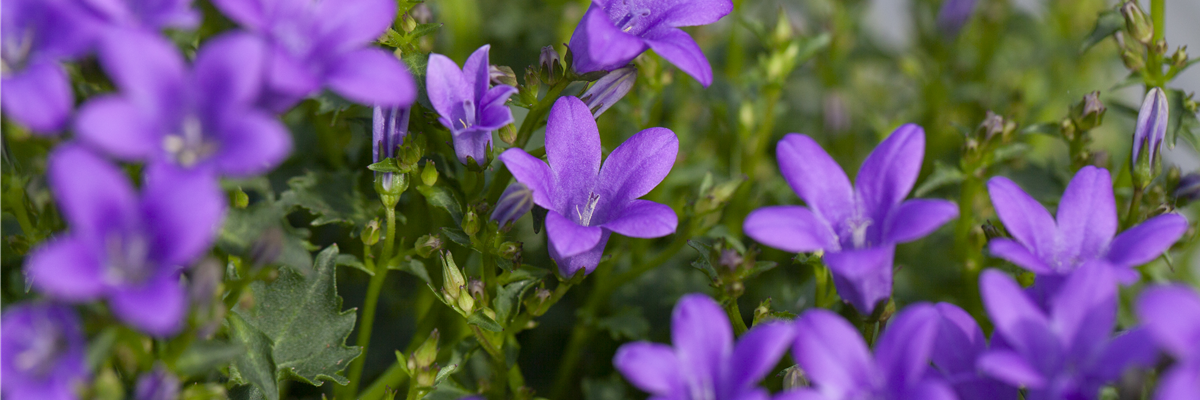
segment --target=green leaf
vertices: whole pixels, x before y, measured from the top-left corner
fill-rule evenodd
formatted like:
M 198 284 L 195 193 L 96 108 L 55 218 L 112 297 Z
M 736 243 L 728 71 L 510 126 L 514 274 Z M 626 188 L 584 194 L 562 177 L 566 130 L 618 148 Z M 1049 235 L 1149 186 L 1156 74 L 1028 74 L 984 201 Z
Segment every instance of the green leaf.
M 270 400 L 278 400 L 279 396 L 275 376 L 276 365 L 272 353 L 272 340 L 261 331 L 250 325 L 239 314 L 233 313 L 227 319 L 232 340 L 243 345 L 246 350 L 244 354 L 234 360 L 231 369 L 232 380 L 239 383 L 248 383 L 260 391 L 263 398 Z M 254 398 L 247 387 L 245 398 Z
M 370 276 L 374 276 L 374 271 L 369 269 L 359 260 L 357 256 L 350 254 L 339 254 L 336 258 L 336 264 L 339 266 L 343 266 L 362 271 L 363 272 Z
M 245 209 L 229 209 L 222 229 L 217 239 L 217 247 L 227 253 L 249 259 L 251 251 L 257 241 L 264 237 L 268 230 L 275 229 L 283 231 L 283 248 L 276 262 L 304 271 L 312 270 L 312 261 L 310 251 L 310 245 L 307 241 L 308 231 L 303 229 L 294 229 L 284 222 L 285 211 L 272 201 L 261 201 Z
M 398 262 L 389 264 L 388 267 L 391 270 L 396 270 L 403 271 L 417 277 L 430 285 L 432 282 L 424 263 L 416 259 L 397 259 Z
M 965 176 L 961 170 L 955 167 L 936 161 L 934 171 L 922 184 L 918 186 L 914 193 L 914 197 L 922 197 L 936 189 L 949 185 L 958 184 L 964 180 Z
M 456 227 L 443 227 L 441 230 L 444 235 L 450 240 L 465 247 L 472 248 L 472 244 L 469 237 L 459 227 L 455 226 Z
M 1104 39 L 1114 34 L 1125 26 L 1125 18 L 1116 10 L 1110 9 L 1100 13 L 1097 19 L 1096 25 L 1091 33 L 1083 42 L 1079 51 L 1083 53 Z
M 366 224 L 372 217 L 365 209 L 365 201 L 356 185 L 359 175 L 359 171 L 319 172 L 309 171 L 304 175 L 291 178 L 288 182 L 289 190 L 282 193 L 279 202 L 282 209 L 289 210 L 294 207 L 302 207 L 318 217 L 311 222 L 315 226 L 336 223 L 358 226 Z
M 471 314 L 468 318 L 467 323 L 478 326 L 483 329 L 493 332 L 501 332 L 504 328 L 493 319 L 484 314 L 481 309 Z
M 461 225 L 463 212 L 459 202 L 454 194 L 445 188 L 440 186 L 428 186 L 420 185 L 418 190 L 426 199 L 429 204 L 442 209 L 446 210 L 454 221 L 456 225 Z
M 387 172 L 398 173 L 402 172 L 399 167 L 398 167 L 394 158 L 387 158 L 383 160 L 369 165 L 368 164 L 368 169 L 373 171 L 380 172 Z
M 232 400 L 265 400 L 266 398 L 261 390 L 252 385 L 247 385 L 243 386 L 238 386 L 228 391 L 228 398 Z
M 1200 128 L 1200 121 L 1197 121 L 1196 114 L 1187 111 L 1184 107 L 1184 103 L 1186 96 L 1183 91 L 1174 89 L 1168 89 L 1166 95 L 1168 96 L 1169 116 L 1166 141 L 1172 148 L 1177 144 L 1177 140 L 1181 137 L 1190 142 L 1194 148 L 1200 149 L 1200 142 L 1195 135 L 1194 128 Z
M 119 329 L 115 326 L 111 326 L 106 328 L 87 345 L 86 358 L 86 365 L 92 370 L 96 370 L 108 357 L 119 336 Z
M 704 272 L 708 276 L 710 280 L 715 280 L 718 278 L 718 274 L 708 257 L 713 251 L 712 247 L 701 241 L 692 239 L 694 240 L 688 240 L 687 244 L 698 252 L 702 258 L 691 263 L 694 268 Z
M 516 315 L 519 309 L 519 305 L 522 297 L 533 284 L 538 281 L 530 279 L 528 280 L 522 280 L 510 283 L 504 286 L 497 291 L 497 295 L 493 302 L 498 321 L 502 323 L 507 324 L 510 318 Z
M 1017 142 L 1000 147 L 992 153 L 992 159 L 990 164 L 1002 163 L 1017 158 L 1022 155 L 1028 154 L 1031 150 L 1031 146 L 1025 143 Z
M 744 280 L 752 278 L 762 273 L 770 270 L 775 268 L 778 264 L 773 261 L 759 261 L 751 268 L 746 270 L 741 273 L 741 279 Z
M 289 377 L 319 387 L 325 380 L 344 385 L 349 381 L 339 374 L 360 352 L 360 348 L 345 346 L 345 340 L 354 328 L 356 315 L 353 309 L 342 311 L 342 300 L 336 292 L 336 261 L 339 247 L 333 245 L 318 254 L 314 269 L 308 276 L 289 268 L 281 268 L 279 277 L 270 283 L 255 282 L 249 286 L 255 299 L 255 307 L 250 310 L 235 307 L 234 314 L 264 334 L 272 343 L 271 354 L 276 366 L 274 376 L 278 381 Z
M 625 307 L 613 315 L 604 318 L 598 321 L 598 326 L 603 329 L 609 332 L 613 340 L 617 341 L 630 340 L 638 340 L 645 339 L 649 333 L 650 327 L 649 322 L 644 316 L 641 308 L 635 307 Z
M 1046 123 L 1041 123 L 1029 125 L 1020 131 L 1023 134 L 1035 134 L 1054 135 L 1058 135 L 1060 131 L 1060 124 L 1056 123 L 1048 122 Z
M 176 371 L 183 375 L 200 375 L 229 362 L 246 353 L 246 348 L 240 344 L 217 340 L 195 342 L 180 355 L 175 364 Z

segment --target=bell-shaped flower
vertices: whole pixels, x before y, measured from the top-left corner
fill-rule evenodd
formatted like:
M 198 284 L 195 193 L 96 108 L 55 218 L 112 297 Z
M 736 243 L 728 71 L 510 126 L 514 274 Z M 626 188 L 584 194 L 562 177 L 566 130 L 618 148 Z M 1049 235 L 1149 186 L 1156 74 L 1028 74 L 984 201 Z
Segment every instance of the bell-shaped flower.
M 180 281 L 181 270 L 208 251 L 219 227 L 225 207 L 225 198 L 212 176 L 194 171 L 184 171 L 168 165 L 151 166 L 147 171 L 140 197 L 120 169 L 80 146 L 69 144 L 57 148 L 49 158 L 47 175 L 54 197 L 70 229 L 36 249 L 27 260 L 26 270 L 33 287 L 53 298 L 74 302 L 88 302 L 104 298 L 117 318 L 150 335 L 161 337 L 173 335 L 182 327 L 187 308 L 186 292 Z
M 187 29 L 195 28 L 200 22 L 202 17 L 200 10 L 191 7 L 192 0 L 70 0 L 77 4 L 80 9 L 88 11 L 99 21 L 112 28 L 123 29 L 140 29 L 154 31 L 166 28 Z
M 259 72 L 266 61 L 262 42 L 246 33 L 231 33 L 207 40 L 199 50 L 192 68 L 188 68 L 181 54 L 169 43 L 157 36 L 132 30 L 111 31 L 101 46 L 101 63 L 121 92 L 94 98 L 83 106 L 76 121 L 76 130 L 81 140 L 119 159 L 168 164 L 187 169 L 203 169 L 230 176 L 249 176 L 267 172 L 283 161 L 290 151 L 291 137 L 284 125 L 268 112 L 256 108 L 254 102 L 261 85 Z
M 1169 104 L 1164 92 L 1161 88 L 1155 87 L 1146 93 L 1144 100 L 1139 110 L 1133 138 L 1131 157 L 1131 165 L 1136 169 L 1139 165 L 1139 160 L 1144 152 L 1146 153 L 1144 165 L 1153 166 L 1158 164 L 1157 156 L 1165 137 L 1169 119 Z
M 509 97 L 517 92 L 516 88 L 506 85 L 490 87 L 489 70 L 489 45 L 485 45 L 474 52 L 460 69 L 454 61 L 440 54 L 431 54 L 428 63 L 426 86 L 430 101 L 440 116 L 439 121 L 451 131 L 455 151 L 459 161 L 467 165 L 469 159 L 479 166 L 487 165 L 492 141 L 492 132 L 514 121 L 511 111 L 505 104 Z
M 601 144 L 597 125 L 586 105 L 577 98 L 568 96 L 558 99 L 550 111 L 545 136 L 547 163 L 517 148 L 506 150 L 500 158 L 518 181 L 533 190 L 534 203 L 548 210 L 545 221 L 550 253 L 563 276 L 570 277 L 582 268 L 589 274 L 598 264 L 611 232 L 638 238 L 656 238 L 674 233 L 678 222 L 675 212 L 668 206 L 639 198 L 647 194 L 663 180 L 673 166 L 680 144 L 674 133 L 666 128 L 649 128 L 638 133 L 612 151 L 601 167 Z
M 929 360 L 938 333 L 939 315 L 931 304 L 916 304 L 906 308 L 894 316 L 882 333 L 876 345 L 874 356 L 853 326 L 837 314 L 824 309 L 814 309 L 806 312 L 796 320 L 796 339 L 793 349 L 793 358 L 812 383 L 812 388 L 793 390 L 787 400 L 847 400 L 870 399 L 888 400 L 895 399 L 956 400 L 955 393 L 947 383 L 935 374 L 930 373 Z
M 960 400 L 1016 400 L 1018 396 L 1018 389 L 983 374 L 976 366 L 976 359 L 989 349 L 989 345 L 982 331 L 974 319 L 967 312 L 955 305 L 947 303 L 939 303 L 934 306 L 940 316 L 937 336 L 930 357 L 935 369 L 953 388 Z M 999 336 L 994 336 L 990 348 L 1008 348 Z
M 392 24 L 398 10 L 394 0 L 353 0 L 331 1 L 301 0 L 212 0 L 213 4 L 223 13 L 246 29 L 262 37 L 268 44 L 263 72 L 265 88 L 259 99 L 259 103 L 274 111 L 285 111 L 303 98 L 316 93 L 324 87 L 352 101 L 370 105 L 407 107 L 416 99 L 416 87 L 413 78 L 401 62 L 390 52 L 369 45 Z
M 993 177 L 988 183 L 989 193 L 997 214 L 1012 238 L 998 238 L 990 240 L 988 248 L 993 255 L 1011 262 L 1038 275 L 1035 291 L 1041 292 L 1037 303 L 1043 304 L 1047 296 L 1051 295 L 1066 276 L 1083 264 L 1093 260 L 1105 260 L 1104 265 L 1114 268 L 1118 281 L 1130 283 L 1138 278 L 1138 273 L 1132 268 L 1152 260 L 1170 247 L 1187 229 L 1187 219 L 1177 214 L 1165 214 L 1154 217 L 1115 236 L 1118 224 L 1111 179 L 1107 170 L 1087 165 L 1079 171 L 1067 186 L 1058 207 L 1056 218 L 1012 181 L 1004 177 Z
M 1102 386 L 1115 381 L 1130 367 L 1151 365 L 1158 354 L 1147 331 L 1143 329 L 1133 329 L 1113 338 L 1117 307 L 1116 299 L 1117 285 L 1113 268 L 1101 265 L 1104 261 L 1093 261 L 1082 266 L 1069 275 L 1062 287 L 1049 301 L 1049 310 L 1045 311 L 1010 277 L 997 270 L 986 270 L 979 279 L 983 303 L 995 326 L 996 335 L 1003 338 L 1007 348 L 993 347 L 978 358 L 976 366 L 986 374 L 1011 385 L 1026 387 L 1026 400 L 1096 399 Z
M 1200 398 L 1200 295 L 1194 289 L 1181 284 L 1174 284 L 1167 286 L 1157 286 L 1146 290 L 1137 301 L 1136 310 L 1144 325 L 1160 348 L 1175 359 L 1175 364 L 1160 377 L 1155 396 L 1155 400 L 1183 400 Z
M 604 70 L 611 71 L 624 66 L 646 50 L 651 49 L 699 81 L 706 87 L 713 82 L 712 68 L 697 43 L 679 27 L 711 24 L 730 13 L 734 7 L 730 0 L 594 0 L 580 22 L 572 36 L 569 46 L 575 72 L 584 73 Z
M 879 301 L 889 298 L 892 289 L 893 257 L 896 244 L 915 240 L 927 235 L 958 214 L 957 206 L 949 201 L 918 199 L 903 201 L 916 181 L 922 161 L 925 141 L 923 129 L 912 123 L 898 128 L 873 151 L 864 162 L 853 186 L 838 164 L 812 139 L 805 135 L 789 134 L 777 146 L 777 156 L 783 178 L 809 207 L 791 206 L 764 207 L 752 212 L 744 221 L 744 230 L 748 236 L 768 246 L 791 252 L 825 251 L 824 261 L 830 269 L 839 295 L 864 315 L 870 315 Z
M 383 107 L 375 106 L 373 112 L 372 147 L 373 162 L 377 163 L 387 158 L 395 158 L 399 149 L 407 135 L 411 111 L 409 107 Z M 390 191 L 393 183 L 392 173 L 386 172 L 382 180 L 383 189 Z
M 0 389 L 6 399 L 74 400 L 80 398 L 77 394 L 88 376 L 88 370 L 85 364 L 85 339 L 79 319 L 69 307 L 45 303 L 8 304 L 0 321 L 0 379 L 3 383 Z
M 91 49 L 96 24 L 91 18 L 64 0 L 4 0 L 0 5 L 0 37 L 4 38 L 0 46 L 0 92 L 4 92 L 0 100 L 5 116 L 37 133 L 52 133 L 65 128 L 74 105 L 74 97 L 69 77 L 60 63 L 81 57 Z
M 769 399 L 769 393 L 757 385 L 775 366 L 786 351 L 794 336 L 793 324 L 783 322 L 773 322 L 758 325 L 748 331 L 735 343 L 728 317 L 719 304 L 707 296 L 700 294 L 689 294 L 680 299 L 672 313 L 672 346 L 642 341 L 622 345 L 614 357 L 613 364 L 632 385 L 650 393 L 653 399 L 711 400 Z

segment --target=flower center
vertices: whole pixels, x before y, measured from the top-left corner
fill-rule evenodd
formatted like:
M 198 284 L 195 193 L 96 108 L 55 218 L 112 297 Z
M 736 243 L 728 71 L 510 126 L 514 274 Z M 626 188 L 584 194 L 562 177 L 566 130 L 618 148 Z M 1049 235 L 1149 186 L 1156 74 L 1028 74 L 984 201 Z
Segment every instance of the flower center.
M 591 221 L 600 197 L 594 193 L 589 193 L 587 202 L 581 210 L 577 204 L 575 207 L 575 211 L 577 215 L 579 223 L 583 226 L 590 226 Z
M 638 35 L 645 31 L 631 32 L 638 27 L 640 20 L 648 17 L 651 13 L 649 9 L 643 8 L 642 9 L 632 10 L 628 12 L 621 18 L 615 24 L 621 31 Z
M 168 134 L 163 139 L 163 147 L 180 166 L 191 167 L 201 160 L 210 156 L 216 152 L 218 146 L 215 142 L 205 139 L 201 122 L 195 115 L 189 115 L 182 121 L 179 133 Z
M 26 348 L 18 352 L 14 360 L 15 365 L 18 369 L 32 374 L 38 377 L 44 377 L 52 371 L 57 361 L 67 350 L 68 344 L 62 334 L 51 321 L 38 317 L 34 322 L 34 326 Z
M 456 127 L 461 130 L 469 128 L 476 124 L 476 108 L 473 100 L 467 100 L 459 103 L 460 111 L 456 123 Z
M 137 284 L 143 282 L 149 278 L 153 271 L 153 266 L 149 259 L 150 243 L 143 235 L 137 234 L 126 236 L 114 233 L 107 236 L 105 243 L 107 254 L 107 258 L 104 270 L 105 280 L 112 284 Z
M 847 224 L 849 228 L 853 246 L 856 249 L 860 249 L 868 246 L 867 237 L 868 229 L 874 222 L 868 218 L 857 217 L 848 221 Z

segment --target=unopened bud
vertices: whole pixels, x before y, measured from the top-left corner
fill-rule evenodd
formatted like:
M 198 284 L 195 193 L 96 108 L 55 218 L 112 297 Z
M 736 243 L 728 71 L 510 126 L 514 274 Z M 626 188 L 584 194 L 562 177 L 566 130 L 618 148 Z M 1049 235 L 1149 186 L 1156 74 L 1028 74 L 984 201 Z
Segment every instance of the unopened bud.
M 422 2 L 417 4 L 409 10 L 408 14 L 417 22 L 421 24 L 427 24 L 431 22 L 433 17 L 431 9 Z
M 594 83 L 580 98 L 592 112 L 594 117 L 598 117 L 605 111 L 622 98 L 632 89 L 637 77 L 637 68 L 632 64 L 609 72 Z
M 1146 45 L 1150 45 L 1154 32 L 1153 23 L 1134 1 L 1130 1 L 1121 6 L 1120 11 L 1125 18 L 1126 27 L 1131 37 L 1136 40 Z
M 1181 177 L 1173 193 L 1174 197 L 1180 200 L 1191 202 L 1200 199 L 1200 173 L 1193 172 Z
M 188 290 L 190 299 L 192 304 L 201 309 L 205 308 L 221 295 L 217 289 L 222 282 L 224 273 L 224 269 L 220 263 L 213 259 L 206 258 L 192 268 L 187 270 L 189 286 Z
M 1100 92 L 1095 91 L 1088 94 L 1072 108 L 1072 119 L 1077 129 L 1085 131 L 1090 130 L 1101 124 L 1106 108 L 1099 98 Z
M 135 389 L 134 400 L 176 400 L 179 396 L 179 379 L 162 365 L 160 364 L 155 366 L 153 370 L 144 374 L 139 378 Z
M 469 294 L 473 297 L 479 300 L 484 299 L 485 291 L 485 287 L 482 281 L 473 278 L 469 280 L 467 287 Z
M 984 141 L 989 140 L 999 135 L 1003 134 L 1005 127 L 1005 121 L 1004 117 L 988 110 L 985 118 L 978 128 L 979 135 L 983 137 Z
M 517 131 L 516 127 L 512 124 L 508 124 L 500 128 L 498 132 L 500 139 L 505 143 L 510 145 L 514 144 L 517 138 Z
M 1152 169 L 1158 166 L 1159 149 L 1165 137 L 1169 115 L 1169 108 L 1165 94 L 1162 89 L 1155 87 L 1145 94 L 1145 98 L 1139 111 L 1133 139 L 1133 148 L 1131 158 L 1131 163 L 1135 172 L 1135 178 L 1145 178 L 1142 183 L 1148 183 L 1150 177 L 1153 173 Z M 1139 169 L 1146 169 L 1140 173 L 1150 175 L 1140 177 L 1136 176 Z M 1148 155 L 1142 158 L 1143 148 Z
M 379 241 L 380 235 L 380 224 L 378 219 L 373 219 L 365 225 L 360 233 L 360 238 L 365 246 L 369 247 L 374 245 Z
M 472 236 L 479 232 L 481 225 L 480 219 L 474 210 L 469 210 L 463 217 L 461 226 L 463 230 L 467 235 Z
M 539 58 L 540 76 L 542 81 L 548 83 L 554 82 L 563 75 L 564 70 L 561 61 L 560 56 L 553 46 L 546 46 L 541 49 Z
M 500 245 L 499 250 L 499 254 L 504 258 L 512 260 L 516 260 L 520 258 L 522 254 L 522 247 L 523 247 L 521 242 L 505 242 Z
M 1122 61 L 1128 70 L 1132 71 L 1142 71 L 1145 67 L 1145 62 L 1142 56 L 1128 49 L 1124 49 L 1121 53 Z
M 373 145 L 372 162 L 377 163 L 388 158 L 395 158 L 407 135 L 410 116 L 410 108 L 380 107 L 376 106 L 373 111 L 373 118 L 372 141 Z M 390 192 L 394 183 L 391 173 L 382 173 L 376 172 L 376 178 L 381 181 L 382 188 L 386 192 Z
M 492 213 L 490 219 L 497 222 L 502 229 L 519 219 L 531 210 L 534 204 L 533 195 L 533 191 L 523 184 L 519 182 L 515 182 L 507 187 L 497 202 L 496 208 Z
M 1186 51 L 1186 45 L 1181 47 L 1177 48 L 1176 52 L 1172 55 L 1170 62 L 1172 67 L 1177 69 L 1181 69 L 1187 65 L 1188 59 L 1188 55 Z
M 435 163 L 431 160 L 427 160 L 420 176 L 422 181 L 422 184 L 426 186 L 433 186 L 436 184 L 439 177 L 439 173 L 436 168 Z
M 234 191 L 233 195 L 232 204 L 234 208 L 243 209 L 247 207 L 249 203 L 249 197 L 240 187 Z
M 736 270 L 742 263 L 744 259 L 736 250 L 730 249 L 726 249 L 721 251 L 719 259 L 719 264 L 723 267 L 727 268 L 730 270 Z
M 506 85 L 514 87 L 518 86 L 514 71 L 508 66 L 489 65 L 489 79 L 493 85 Z
M 412 357 L 413 362 L 417 368 L 426 368 L 434 364 L 436 361 L 438 351 L 439 331 L 435 328 L 424 342 L 413 352 Z
M 424 235 L 419 237 L 414 244 L 416 253 L 422 257 L 428 258 L 432 253 L 442 249 L 443 243 L 438 235 Z
M 466 280 L 461 271 L 456 264 L 453 258 L 447 251 L 442 254 L 443 280 L 443 290 L 448 297 L 448 301 L 452 302 L 462 297 L 462 290 L 466 284 Z

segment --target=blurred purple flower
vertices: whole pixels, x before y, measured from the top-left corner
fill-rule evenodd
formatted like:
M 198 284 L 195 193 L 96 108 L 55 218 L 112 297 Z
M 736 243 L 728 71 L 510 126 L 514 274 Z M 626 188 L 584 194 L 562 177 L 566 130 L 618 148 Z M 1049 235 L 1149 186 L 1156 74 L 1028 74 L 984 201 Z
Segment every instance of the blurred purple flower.
M 140 197 L 120 169 L 80 146 L 68 144 L 60 146 L 49 157 L 47 174 L 51 189 L 70 230 L 40 247 L 29 257 L 26 271 L 34 287 L 51 297 L 74 302 L 88 302 L 104 297 L 117 318 L 150 335 L 164 337 L 179 332 L 186 313 L 186 293 L 179 280 L 181 270 L 209 250 L 225 209 L 225 197 L 210 175 L 163 165 L 149 167 Z
M 83 141 L 117 158 L 169 164 L 188 169 L 206 169 L 227 176 L 249 176 L 267 172 L 285 159 L 291 148 L 291 137 L 285 126 L 272 115 L 255 107 L 253 102 L 261 86 L 259 71 L 265 62 L 262 43 L 247 33 L 231 33 L 207 40 L 198 52 L 193 66 L 190 71 L 178 50 L 158 36 L 130 30 L 111 32 L 101 46 L 101 62 L 121 93 L 96 97 L 84 105 L 76 122 L 76 130 Z
M 562 275 L 569 277 L 582 268 L 589 274 L 597 266 L 611 232 L 638 238 L 654 238 L 674 233 L 678 222 L 675 212 L 669 206 L 638 198 L 647 194 L 665 178 L 675 162 L 679 143 L 674 133 L 664 128 L 649 128 L 638 133 L 612 151 L 601 168 L 601 145 L 597 125 L 586 105 L 576 97 L 559 98 L 550 111 L 546 132 L 546 151 L 548 164 L 518 148 L 508 150 L 499 157 L 518 181 L 533 189 L 534 203 L 548 210 L 545 221 L 551 257 L 555 260 Z
M 415 81 L 400 61 L 388 51 L 370 46 L 392 23 L 398 9 L 394 0 L 354 0 L 332 1 L 298 0 L 212 0 L 213 4 L 228 17 L 266 40 L 268 47 L 265 57 L 265 89 L 259 98 L 259 103 L 277 112 L 285 111 L 298 101 L 325 87 L 350 100 L 364 104 L 395 107 L 409 107 L 416 97 Z
M 1181 284 L 1153 287 L 1145 291 L 1137 301 L 1136 309 L 1146 328 L 1160 348 L 1175 359 L 1175 364 L 1161 376 L 1155 396 L 1156 400 L 1184 400 L 1200 398 L 1200 295 L 1193 289 Z
M 853 187 L 839 165 L 812 139 L 805 135 L 789 134 L 777 146 L 777 156 L 782 174 L 791 187 L 808 206 L 777 206 L 760 208 L 751 213 L 744 222 L 744 230 L 748 236 L 768 246 L 791 252 L 825 251 L 825 261 L 831 270 L 839 295 L 864 315 L 870 315 L 878 302 L 889 297 L 892 289 L 892 270 L 895 245 L 924 237 L 958 214 L 957 206 L 950 201 L 919 199 L 903 201 L 915 183 L 922 163 L 925 139 L 923 129 L 915 124 L 907 124 L 898 128 L 873 151 L 863 163 Z
M 1155 87 L 1145 94 L 1145 98 L 1140 108 L 1134 133 L 1131 157 L 1131 166 L 1136 167 L 1144 146 L 1147 152 L 1147 165 L 1153 165 L 1157 163 L 1157 154 L 1165 137 L 1169 118 L 1169 107 L 1167 99 L 1162 89 Z
M 2 391 L 5 398 L 14 399 L 77 400 L 76 390 L 89 375 L 85 363 L 85 338 L 78 318 L 69 307 L 44 303 L 28 303 L 24 304 L 9 305 L 0 321 L 0 381 L 3 381 Z
M 74 103 L 70 80 L 60 63 L 80 57 L 90 50 L 96 25 L 90 18 L 62 0 L 4 0 L 0 5 L 0 36 L 4 37 L 0 51 L 0 91 L 4 94 L 0 99 L 4 113 L 18 123 L 27 127 L 35 133 L 51 133 L 65 128 Z
M 581 73 L 616 69 L 626 65 L 647 49 L 653 49 L 656 53 L 672 63 L 707 87 L 713 80 L 711 67 L 697 43 L 679 27 L 711 24 L 730 13 L 734 7 L 730 0 L 594 0 L 574 32 L 569 45 L 575 71 Z
M 194 28 L 200 23 L 202 16 L 199 10 L 191 8 L 192 0 L 73 0 L 81 9 L 86 10 L 99 20 L 113 27 L 140 29 L 155 31 L 165 28 L 190 29 Z
M 998 238 L 990 240 L 988 248 L 992 254 L 1037 274 L 1039 278 L 1035 290 L 1041 292 L 1037 303 L 1042 304 L 1068 274 L 1084 263 L 1094 260 L 1105 260 L 1104 265 L 1114 268 L 1118 281 L 1130 283 L 1138 278 L 1138 273 L 1132 268 L 1152 260 L 1170 247 L 1187 229 L 1187 220 L 1178 214 L 1165 214 L 1154 217 L 1115 236 L 1118 224 L 1111 180 L 1108 170 L 1085 165 L 1075 176 L 1068 185 L 1059 204 L 1056 219 L 1052 218 L 1047 210 L 1006 177 L 994 177 L 988 183 L 990 197 L 1000 219 L 1014 239 Z
M 977 0 L 944 0 L 938 13 L 936 22 L 939 29 L 943 35 L 952 38 L 958 35 L 962 28 L 967 22 L 973 13 L 976 6 Z
M 1150 366 L 1158 354 L 1146 329 L 1132 329 L 1112 338 L 1117 309 L 1116 296 L 1117 284 L 1112 267 L 1102 266 L 1103 261 L 1092 261 L 1077 269 L 1067 278 L 1060 291 L 1049 300 L 1049 311 L 1042 310 L 1012 278 L 997 270 L 988 270 L 982 274 L 980 283 L 983 302 L 995 325 L 997 336 L 1002 337 L 1008 348 L 993 347 L 978 358 L 976 366 L 986 374 L 1009 384 L 1027 388 L 1026 400 L 1079 399 L 1096 399 L 1101 387 L 1120 378 L 1126 369 L 1136 366 Z
M 379 162 L 386 158 L 393 158 L 397 156 L 397 151 L 403 143 L 408 133 L 408 128 L 411 111 L 409 107 L 385 107 L 375 106 L 373 112 L 372 150 L 373 162 Z M 385 173 L 382 183 L 385 190 L 390 190 L 393 182 L 391 172 Z
M 969 314 L 957 306 L 949 303 L 939 303 L 934 306 L 940 315 L 938 326 L 938 331 L 935 341 L 938 345 L 934 347 L 930 355 L 931 360 L 937 371 L 954 389 L 960 400 L 1015 400 L 1019 397 L 1017 388 L 983 375 L 976 365 L 976 359 L 990 348 L 981 329 Z M 1007 348 L 1001 337 L 995 336 L 991 348 Z
M 505 104 L 509 97 L 517 92 L 516 88 L 506 85 L 499 85 L 489 88 L 489 45 L 485 45 L 473 53 L 464 64 L 462 69 L 451 59 L 436 53 L 430 55 L 428 63 L 426 89 L 431 103 L 440 116 L 439 121 L 451 131 L 455 150 L 459 161 L 467 165 L 469 157 L 479 166 L 487 165 L 492 139 L 492 132 L 514 121 L 511 111 Z
M 780 322 L 761 324 L 748 331 L 735 343 L 729 320 L 722 308 L 713 299 L 701 294 L 689 294 L 680 299 L 672 313 L 672 346 L 642 341 L 622 345 L 614 357 L 613 364 L 631 384 L 649 393 L 656 399 L 728 400 L 747 399 L 769 399 L 769 392 L 757 386 L 758 382 L 773 369 L 794 338 L 793 324 Z
M 815 309 L 805 312 L 796 322 L 796 339 L 792 356 L 813 384 L 813 388 L 796 390 L 786 393 L 789 400 L 921 399 L 926 400 L 956 400 L 955 393 L 948 384 L 935 374 L 930 373 L 929 361 L 938 332 L 939 315 L 933 306 L 928 304 L 916 304 L 906 308 L 894 317 L 883 332 L 876 346 L 874 357 L 854 327 L 835 313 L 822 309 Z
M 134 400 L 176 400 L 179 396 L 179 387 L 180 383 L 178 377 L 161 365 L 156 365 L 153 370 L 140 376 L 135 389 Z

